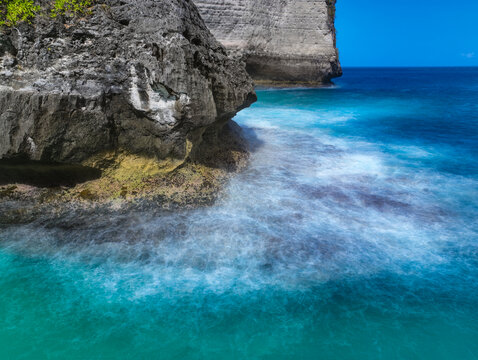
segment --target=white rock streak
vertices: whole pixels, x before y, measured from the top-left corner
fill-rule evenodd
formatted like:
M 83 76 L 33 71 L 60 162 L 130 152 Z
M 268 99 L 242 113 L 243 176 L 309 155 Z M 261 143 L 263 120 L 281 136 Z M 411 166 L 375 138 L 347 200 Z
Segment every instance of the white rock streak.
M 147 76 L 145 74 L 146 80 L 144 83 L 140 83 L 141 81 L 134 66 L 131 66 L 131 79 L 130 100 L 132 105 L 138 110 L 147 113 L 149 117 L 153 119 L 161 125 L 174 126 L 177 122 L 178 115 L 177 112 L 178 107 L 177 104 L 178 100 L 173 98 L 169 99 L 159 92 L 153 90 Z M 190 100 L 188 96 L 183 93 L 178 101 L 182 104 L 188 104 Z

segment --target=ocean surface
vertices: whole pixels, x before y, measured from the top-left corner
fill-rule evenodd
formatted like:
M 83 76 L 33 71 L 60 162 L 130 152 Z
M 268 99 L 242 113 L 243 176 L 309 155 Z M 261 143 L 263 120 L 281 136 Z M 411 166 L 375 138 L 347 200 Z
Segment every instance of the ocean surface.
M 77 219 L 73 213 L 70 226 L 46 224 L 41 219 L 30 225 L 0 227 L 0 359 L 445 359 L 478 359 L 478 68 L 427 69 L 346 69 L 334 87 L 317 89 L 265 90 L 258 92 L 259 101 L 235 117 L 253 146 L 251 167 L 231 181 L 214 207 L 174 214 L 145 212 Z

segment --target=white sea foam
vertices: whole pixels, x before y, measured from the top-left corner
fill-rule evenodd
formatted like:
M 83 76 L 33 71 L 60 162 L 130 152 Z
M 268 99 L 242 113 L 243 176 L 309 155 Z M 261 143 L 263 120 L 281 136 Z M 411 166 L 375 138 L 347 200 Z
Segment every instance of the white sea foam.
M 445 250 L 449 241 L 455 241 L 457 226 L 464 239 L 471 238 L 476 230 L 473 225 L 462 221 L 451 210 L 459 207 L 460 197 L 446 195 L 459 191 L 466 196 L 476 195 L 477 183 L 473 180 L 409 168 L 395 155 L 383 152 L 379 145 L 352 138 L 336 138 L 319 129 L 283 129 L 273 123 L 274 114 L 267 113 L 263 119 L 257 119 L 247 133 L 255 132 L 258 144 L 248 170 L 233 179 L 217 204 L 213 207 L 174 214 L 136 213 L 109 219 L 102 217 L 87 220 L 85 225 L 65 230 L 54 226 L 46 228 L 37 224 L 9 229 L 3 232 L 4 247 L 10 251 L 34 258 L 46 258 L 57 276 L 114 301 L 120 299 L 136 301 L 155 296 L 179 301 L 180 297 L 199 292 L 216 294 L 231 293 L 243 294 L 268 289 L 302 290 L 337 279 L 373 276 L 382 272 L 400 273 L 439 265 L 449 261 Z M 286 117 L 297 116 L 306 123 L 315 121 L 314 115 L 287 112 Z M 400 149 L 427 157 L 426 150 L 414 148 Z M 252 125 L 247 113 L 239 121 L 244 125 Z

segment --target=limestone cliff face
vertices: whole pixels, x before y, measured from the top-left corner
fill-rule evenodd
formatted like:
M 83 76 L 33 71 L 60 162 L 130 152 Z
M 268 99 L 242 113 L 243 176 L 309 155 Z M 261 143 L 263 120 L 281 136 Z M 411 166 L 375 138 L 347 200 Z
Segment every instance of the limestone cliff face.
M 47 16 L 38 16 L 32 25 L 22 24 L 14 29 L 5 29 L 0 32 L 0 159 L 20 155 L 35 160 L 80 162 L 102 152 L 118 149 L 159 158 L 184 159 L 201 139 L 203 133 L 217 122 L 229 119 L 239 110 L 255 101 L 252 82 L 241 64 L 229 59 L 225 50 L 213 37 L 206 27 L 194 4 L 189 0 L 104 0 L 96 2 L 91 14 L 81 19 L 52 19 Z
M 247 63 L 247 69 L 254 79 L 267 82 L 318 83 L 325 83 L 342 74 L 336 47 L 334 22 L 335 14 L 335 0 L 195 0 L 206 23 L 218 40 L 234 53 L 243 55 Z

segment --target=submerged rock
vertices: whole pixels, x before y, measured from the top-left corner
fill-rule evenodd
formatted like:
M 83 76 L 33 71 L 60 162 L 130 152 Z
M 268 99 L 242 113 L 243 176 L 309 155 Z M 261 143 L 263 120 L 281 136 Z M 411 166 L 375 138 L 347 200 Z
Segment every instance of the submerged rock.
M 82 18 L 51 18 L 45 15 L 37 16 L 32 25 L 23 23 L 13 29 L 4 29 L 0 36 L 0 159 L 21 156 L 27 159 L 56 162 L 98 164 L 101 154 L 129 154 L 166 162 L 161 166 L 165 171 L 175 169 L 186 161 L 203 140 L 202 134 L 218 122 L 223 123 L 256 99 L 252 84 L 242 64 L 229 58 L 225 50 L 208 31 L 195 6 L 188 0 L 155 1 L 151 0 L 105 0 L 96 2 L 89 15 Z
M 342 74 L 336 47 L 335 25 L 335 0 L 195 0 L 206 23 L 216 37 L 220 41 L 233 53 L 243 56 L 247 64 L 247 70 L 259 84 L 277 85 L 284 86 L 296 84 L 312 85 L 326 83 Z

